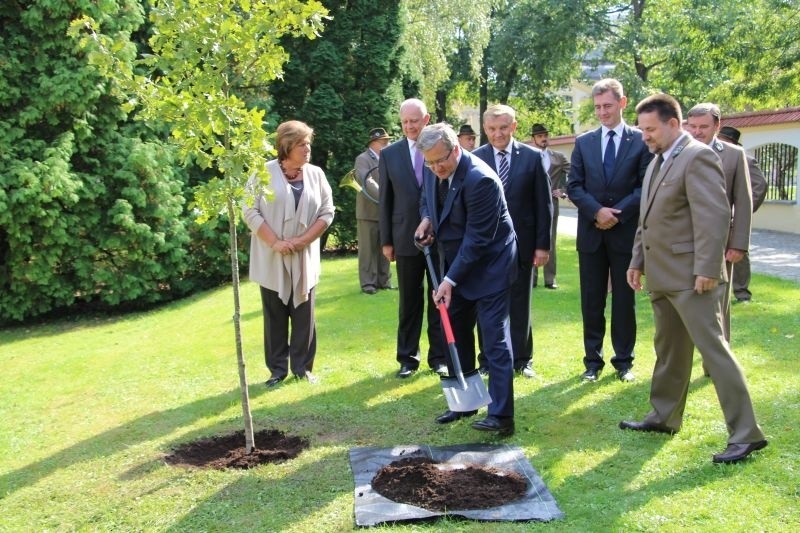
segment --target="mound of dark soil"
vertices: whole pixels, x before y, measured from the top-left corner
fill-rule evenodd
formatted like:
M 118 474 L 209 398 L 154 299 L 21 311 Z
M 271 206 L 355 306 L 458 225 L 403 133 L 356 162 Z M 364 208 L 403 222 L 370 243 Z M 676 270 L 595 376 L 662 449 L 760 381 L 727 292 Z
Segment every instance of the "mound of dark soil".
M 250 454 L 246 454 L 244 430 L 230 434 L 201 439 L 181 445 L 170 454 L 165 457 L 166 462 L 171 465 L 221 469 L 232 468 L 248 469 L 263 464 L 279 462 L 297 457 L 303 450 L 309 447 L 309 442 L 302 437 L 286 436 L 283 432 L 276 430 L 261 430 L 254 434 L 255 447 Z
M 457 465 L 445 463 L 437 463 L 429 458 L 418 457 L 397 460 L 381 468 L 372 480 L 372 488 L 383 496 L 396 502 L 409 504 L 433 511 L 486 509 L 501 506 L 517 499 L 524 497 L 527 491 L 527 482 L 523 476 L 517 473 L 477 464 L 465 464 Z

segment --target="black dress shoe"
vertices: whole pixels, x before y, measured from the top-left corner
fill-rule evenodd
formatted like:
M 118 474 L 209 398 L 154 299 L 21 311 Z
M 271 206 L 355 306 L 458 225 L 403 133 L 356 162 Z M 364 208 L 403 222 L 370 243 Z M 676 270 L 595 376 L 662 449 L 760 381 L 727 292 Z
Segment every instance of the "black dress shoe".
M 665 426 L 645 422 L 629 421 L 621 421 L 619 424 L 620 429 L 627 429 L 636 431 L 666 433 L 671 435 L 677 432 L 673 430 Z
M 275 377 L 273 376 L 265 382 L 266 387 L 270 388 L 274 387 L 280 383 L 284 380 L 285 380 L 286 376 L 279 377 Z
M 632 373 L 630 369 L 626 369 L 624 370 L 618 370 L 617 375 L 618 379 L 623 382 L 631 382 L 635 381 L 635 377 L 633 373 Z
M 463 418 L 471 417 L 477 414 L 477 410 L 462 412 L 458 412 L 447 410 L 442 414 L 436 417 L 435 421 L 440 424 L 445 424 L 453 422 Z
M 554 282 L 555 283 L 545 284 L 545 288 L 552 290 L 554 290 L 558 289 L 558 284 Z
M 314 375 L 311 372 L 307 371 L 304 374 L 300 375 L 295 375 L 295 378 L 299 380 L 306 380 L 311 384 L 315 384 L 319 383 L 319 378 Z
M 713 455 L 712 459 L 713 463 L 722 463 L 729 464 L 738 462 L 746 458 L 753 452 L 765 448 L 768 443 L 767 439 L 751 443 L 746 443 L 728 444 L 726 450 L 719 454 Z
M 530 379 L 536 377 L 536 374 L 532 367 L 532 362 L 529 361 L 526 365 L 520 368 L 515 370 L 516 373 Z
M 362 292 L 369 295 L 373 295 L 377 293 L 377 289 L 375 287 L 371 286 L 367 286 L 363 288 L 362 287 Z
M 399 378 L 404 379 L 409 377 L 416 372 L 416 369 L 410 367 L 406 365 L 401 365 L 400 369 L 397 374 L 398 379 Z
M 441 365 L 435 365 L 432 369 L 432 371 L 442 377 L 445 377 L 449 375 L 449 371 L 446 365 L 439 364 Z
M 503 437 L 513 435 L 515 427 L 513 418 L 503 418 L 492 415 L 488 415 L 485 419 L 477 421 L 472 423 L 472 428 L 481 431 L 497 432 L 498 435 Z
M 592 382 L 597 381 L 603 369 L 587 369 L 581 376 L 581 380 Z

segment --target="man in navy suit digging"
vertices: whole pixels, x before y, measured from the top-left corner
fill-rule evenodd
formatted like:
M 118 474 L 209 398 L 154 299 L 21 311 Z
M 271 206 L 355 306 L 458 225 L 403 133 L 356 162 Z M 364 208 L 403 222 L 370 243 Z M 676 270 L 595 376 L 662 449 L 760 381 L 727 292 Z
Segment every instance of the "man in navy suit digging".
M 442 281 L 433 297 L 435 302 L 443 301 L 448 308 L 454 330 L 461 366 L 465 373 L 475 370 L 474 329 L 476 318 L 483 332 L 482 349 L 487 358 L 489 377 L 489 393 L 492 399 L 486 418 L 473 423 L 472 427 L 478 430 L 495 432 L 503 437 L 514 433 L 513 370 L 509 319 L 510 299 L 509 288 L 517 275 L 518 263 L 516 236 L 507 207 L 500 180 L 495 172 L 481 160 L 460 148 L 455 131 L 448 125 L 440 123 L 425 127 L 416 141 L 424 156 L 427 169 L 424 176 L 420 213 L 422 220 L 415 232 L 415 238 L 424 245 L 438 242 Z M 448 411 L 436 418 L 438 423 L 448 423 L 477 413 Z

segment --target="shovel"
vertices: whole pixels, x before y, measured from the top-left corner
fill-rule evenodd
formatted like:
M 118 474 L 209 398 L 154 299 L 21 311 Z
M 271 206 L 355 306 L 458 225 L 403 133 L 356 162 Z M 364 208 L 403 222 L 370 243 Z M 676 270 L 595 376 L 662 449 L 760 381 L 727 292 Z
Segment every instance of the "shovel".
M 448 346 L 449 361 L 454 371 L 455 377 L 445 376 L 440 377 L 444 395 L 448 404 L 449 410 L 456 412 L 474 411 L 481 407 L 488 405 L 492 400 L 477 369 L 470 372 L 465 375 L 463 374 L 447 309 L 443 301 L 435 303 L 440 313 L 442 326 Z M 436 274 L 428 245 L 423 248 L 434 291 L 438 290 L 439 283 Z

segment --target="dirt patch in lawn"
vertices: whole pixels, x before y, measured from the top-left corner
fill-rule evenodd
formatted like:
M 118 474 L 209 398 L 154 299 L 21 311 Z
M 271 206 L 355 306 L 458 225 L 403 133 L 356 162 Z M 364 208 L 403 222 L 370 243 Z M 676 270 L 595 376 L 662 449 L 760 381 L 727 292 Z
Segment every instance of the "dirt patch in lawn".
M 416 457 L 397 460 L 381 468 L 372 480 L 372 488 L 384 497 L 397 502 L 409 504 L 433 511 L 485 509 L 501 506 L 525 496 L 527 489 L 527 480 L 518 473 L 477 464 L 460 464 L 438 463 L 428 458 Z
M 177 466 L 187 466 L 203 468 L 226 469 L 230 468 L 249 469 L 263 464 L 279 462 L 295 458 L 310 445 L 308 440 L 300 437 L 286 436 L 283 432 L 272 429 L 258 431 L 254 435 L 255 448 L 248 454 L 245 449 L 245 438 L 243 430 L 230 434 L 201 439 L 183 444 L 165 457 L 166 463 Z

